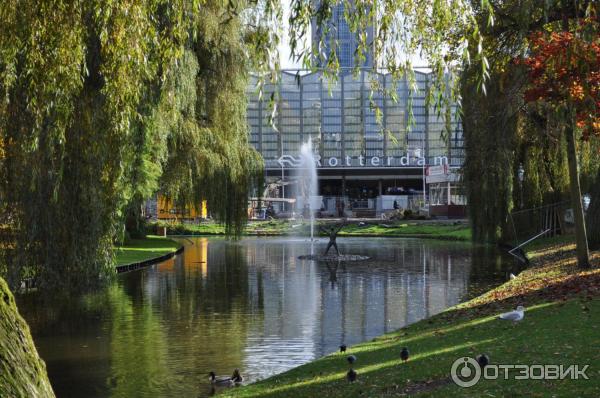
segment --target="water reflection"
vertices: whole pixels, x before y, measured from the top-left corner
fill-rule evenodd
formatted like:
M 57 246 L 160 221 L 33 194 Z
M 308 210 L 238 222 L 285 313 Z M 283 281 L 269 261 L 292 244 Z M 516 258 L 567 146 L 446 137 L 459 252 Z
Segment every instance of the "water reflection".
M 206 381 L 210 370 L 227 375 L 238 366 L 249 380 L 260 379 L 301 364 L 335 350 L 343 342 L 350 345 L 398 328 L 439 312 L 505 276 L 505 263 L 492 251 L 474 252 L 470 245 L 429 241 L 382 239 L 340 239 L 340 249 L 343 253 L 368 255 L 372 259 L 362 262 L 315 262 L 297 259 L 299 255 L 323 250 L 327 242 L 317 242 L 314 247 L 303 239 L 245 239 L 239 242 L 230 242 L 220 239 L 195 238 L 182 241 L 186 246 L 185 254 L 154 267 L 120 276 L 118 282 L 103 291 L 67 300 L 50 300 L 30 295 L 20 298 L 20 308 L 30 325 L 40 353 L 46 361 L 53 385 L 59 397 L 204 396 L 210 392 Z

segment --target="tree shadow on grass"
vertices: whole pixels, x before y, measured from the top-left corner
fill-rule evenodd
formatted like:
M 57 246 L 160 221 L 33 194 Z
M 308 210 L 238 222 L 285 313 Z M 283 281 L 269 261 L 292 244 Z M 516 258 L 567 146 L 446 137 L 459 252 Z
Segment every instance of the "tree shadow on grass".
M 336 353 L 267 380 L 239 390 L 226 392 L 224 396 L 265 397 L 368 397 L 401 396 L 407 394 L 431 393 L 439 388 L 456 388 L 448 382 L 452 363 L 456 360 L 465 356 L 473 357 L 481 353 L 491 354 L 492 362 L 501 363 L 517 363 L 514 358 L 520 356 L 536 363 L 534 359 L 540 357 L 539 350 L 546 350 L 547 344 L 540 343 L 540 347 L 530 347 L 530 336 L 539 335 L 539 330 L 551 330 L 554 324 L 547 314 L 561 309 L 561 303 L 546 303 L 530 307 L 527 311 L 525 320 L 517 325 L 497 319 L 496 314 L 479 318 L 449 322 L 447 318 L 439 316 L 429 321 L 417 323 L 390 335 L 386 335 L 371 342 L 351 347 L 347 353 Z M 345 358 L 349 352 L 357 356 L 354 368 L 358 373 L 358 382 L 352 384 L 345 381 L 345 374 L 349 368 Z M 406 363 L 402 363 L 399 355 L 401 348 L 406 345 L 412 352 L 411 359 Z M 569 311 L 577 310 L 577 305 L 571 299 Z M 579 320 L 582 314 L 574 314 Z

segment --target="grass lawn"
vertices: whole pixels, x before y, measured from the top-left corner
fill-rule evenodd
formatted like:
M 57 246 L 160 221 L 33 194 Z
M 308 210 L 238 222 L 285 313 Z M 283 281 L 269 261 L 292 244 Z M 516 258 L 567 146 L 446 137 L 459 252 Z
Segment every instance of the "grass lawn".
M 115 246 L 116 266 L 124 265 L 143 261 L 170 253 L 175 251 L 182 245 L 170 239 L 157 236 L 150 235 L 143 239 L 133 239 L 123 246 Z
M 392 223 L 388 224 L 384 223 L 373 224 L 369 224 L 362 226 L 356 224 L 348 225 L 341 231 L 340 236 L 390 236 L 403 237 L 401 236 L 414 237 L 431 238 L 457 240 L 471 240 L 471 229 L 466 225 L 449 223 L 429 224 L 407 221 L 409 222 Z
M 406 221 L 402 222 L 371 222 L 361 225 L 357 223 L 350 223 L 342 229 L 339 236 L 375 236 L 432 238 L 469 241 L 471 237 L 470 228 L 466 225 L 449 222 L 435 223 L 426 223 L 415 221 Z M 309 225 L 298 221 L 276 220 L 269 221 L 251 222 L 245 227 L 244 235 L 309 235 L 310 231 Z M 200 224 L 167 224 L 169 234 L 193 235 L 223 235 L 225 231 L 222 225 L 214 223 L 204 223 Z M 318 221 L 317 224 L 327 225 L 329 221 Z
M 557 244 L 547 240 L 545 245 L 536 245 L 531 268 L 523 272 L 515 279 L 475 299 L 452 308 L 442 313 L 371 341 L 351 347 L 346 354 L 335 353 L 277 376 L 248 386 L 224 391 L 222 396 L 231 397 L 385 397 L 410 395 L 440 397 L 600 397 L 600 268 L 600 253 L 593 253 L 594 269 L 583 271 L 576 269 L 574 246 L 561 239 Z M 456 359 L 466 356 L 473 357 L 481 353 L 489 354 L 491 364 L 525 364 L 590 365 L 587 371 L 588 380 L 514 380 L 515 370 L 510 374 L 510 380 L 482 380 L 471 388 L 457 387 L 449 377 L 452 364 Z M 516 325 L 497 319 L 497 314 L 513 309 L 520 304 L 526 306 L 525 319 Z M 358 381 L 351 384 L 345 381 L 345 374 L 348 368 L 345 356 L 353 353 L 358 358 L 354 368 L 358 373 Z M 408 363 L 401 363 L 399 356 L 402 346 L 407 346 L 412 354 Z

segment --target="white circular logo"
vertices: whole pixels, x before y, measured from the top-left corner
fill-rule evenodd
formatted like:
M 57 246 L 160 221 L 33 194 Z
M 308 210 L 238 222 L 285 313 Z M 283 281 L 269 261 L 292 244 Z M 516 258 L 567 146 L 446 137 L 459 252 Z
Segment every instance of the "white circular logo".
M 468 357 L 463 357 L 454 361 L 451 368 L 451 377 L 454 383 L 461 387 L 467 388 L 475 385 L 481 379 L 481 368 L 475 359 Z

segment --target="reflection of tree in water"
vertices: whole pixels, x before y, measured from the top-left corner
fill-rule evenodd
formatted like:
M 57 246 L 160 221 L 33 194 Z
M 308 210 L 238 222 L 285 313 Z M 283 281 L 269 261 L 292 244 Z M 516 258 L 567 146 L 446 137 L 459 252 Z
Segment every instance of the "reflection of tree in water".
M 78 395 L 88 397 L 108 395 L 99 393 L 98 386 L 105 386 L 110 370 L 110 356 L 106 354 L 109 349 L 109 339 L 105 338 L 110 334 L 103 331 L 111 311 L 110 301 L 106 290 L 96 292 L 78 296 L 70 296 L 58 297 L 56 292 L 48 296 L 36 292 L 17 296 L 19 311 L 28 323 L 38 351 L 45 361 L 51 383 L 57 396 L 65 396 L 68 392 L 77 391 Z M 86 366 L 82 367 L 74 358 L 85 358 Z
M 500 252 L 496 247 L 484 245 L 473 245 L 470 250 L 471 264 L 467 296 L 469 298 L 476 296 L 488 289 L 503 282 L 508 279 L 508 274 L 514 270 L 514 267 L 519 267 L 518 262 L 513 258 Z
M 162 316 L 143 294 L 141 273 L 135 272 L 122 277 L 119 282 L 97 292 L 63 299 L 33 295 L 25 296 L 21 308 L 31 315 L 28 319 L 33 335 L 38 337 L 35 342 L 41 354 L 46 360 L 48 371 L 57 396 L 69 395 L 70 392 L 77 391 L 78 396 L 95 397 L 127 397 L 143 395 L 163 396 L 171 391 L 174 378 L 169 366 L 169 341 L 167 332 L 162 326 Z M 45 308 L 41 312 L 35 308 Z
M 169 364 L 170 348 L 170 342 L 167 329 L 162 326 L 162 316 L 148 303 L 135 304 L 120 285 L 112 285 L 109 290 L 110 304 L 112 308 L 111 336 L 110 343 L 111 373 L 108 382 L 111 397 L 128 397 L 144 395 L 152 395 L 159 396 L 168 394 L 173 392 L 175 377 Z
M 183 396 L 205 396 L 211 392 L 207 374 L 212 370 L 228 375 L 235 367 L 242 367 L 248 327 L 245 314 L 249 312 L 247 297 L 249 293 L 247 261 L 240 245 L 223 242 L 212 242 L 201 267 L 190 251 L 188 257 L 178 256 L 174 264 L 159 271 L 151 269 L 123 275 L 119 283 L 109 288 L 104 300 L 95 305 L 104 309 L 105 315 L 99 316 L 89 338 L 93 342 L 100 329 L 108 329 L 108 339 L 101 340 L 106 346 L 102 358 L 107 358 L 107 369 L 88 385 L 96 390 L 102 385 L 111 392 L 91 393 L 85 396 L 103 396 L 126 397 L 143 395 L 152 396 L 164 396 L 176 394 Z M 80 312 L 87 317 L 94 317 L 94 312 L 86 308 Z M 73 320 L 74 326 L 81 325 L 81 319 Z M 175 373 L 173 369 L 186 372 L 185 376 Z M 263 322 L 258 315 L 252 322 Z M 72 308 L 68 313 L 77 314 Z M 80 391 L 86 391 L 84 385 Z
M 234 243 L 219 246 L 217 250 L 224 251 L 224 256 L 219 253 L 215 256 L 210 256 L 209 262 L 208 283 L 209 289 L 206 293 L 210 295 L 214 300 L 214 305 L 219 307 L 218 310 L 228 310 L 234 307 L 240 308 L 246 306 L 249 287 L 248 278 L 248 267 L 246 253 L 242 246 Z
M 209 389 L 208 384 L 204 385 L 208 372 L 213 370 L 218 373 L 229 374 L 236 368 L 243 368 L 244 351 L 249 327 L 247 313 L 251 312 L 249 300 L 249 278 L 246 251 L 244 247 L 234 242 L 222 241 L 207 242 L 205 265 L 204 269 L 193 264 L 199 260 L 192 257 L 178 257 L 178 263 L 171 273 L 161 273 L 156 276 L 161 287 L 152 293 L 157 296 L 150 299 L 161 307 L 162 324 L 168 325 L 167 334 L 170 340 L 169 353 L 171 361 L 177 361 L 177 369 L 187 369 L 195 375 L 190 381 L 195 383 L 187 388 L 202 386 Z M 252 322 L 261 322 L 261 317 L 257 316 Z M 189 397 L 189 390 L 181 390 Z M 204 395 L 208 391 L 201 391 Z
M 336 260 L 320 261 L 315 273 L 314 263 L 296 261 L 298 243 L 230 242 L 218 239 L 204 240 L 194 239 L 195 244 L 174 262 L 119 276 L 117 284 L 104 292 L 65 302 L 64 306 L 34 302 L 35 309 L 27 317 L 42 355 L 46 354 L 48 367 L 59 397 L 77 389 L 86 397 L 103 396 L 171 395 L 194 396 L 209 394 L 207 374 L 211 369 L 220 374 L 230 374 L 236 366 L 253 378 L 269 365 L 274 369 L 294 357 L 285 339 L 281 342 L 270 337 L 277 335 L 306 343 L 304 352 L 326 353 L 338 346 L 340 342 L 353 343 L 418 320 L 427 313 L 436 313 L 463 298 L 470 281 L 487 282 L 493 274 L 503 274 L 502 260 L 494 248 L 431 242 L 400 241 L 388 244 L 383 251 L 380 241 L 367 246 L 360 241 L 344 243 L 371 256 L 373 260 L 345 264 Z M 321 335 L 307 335 L 305 324 Z M 320 350 L 312 342 L 319 342 Z

